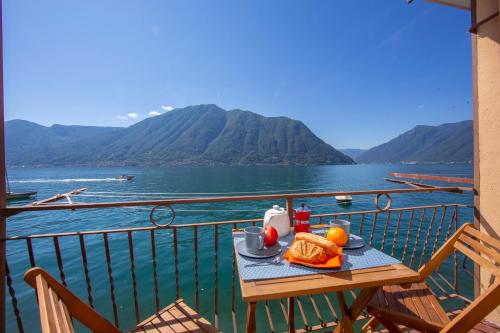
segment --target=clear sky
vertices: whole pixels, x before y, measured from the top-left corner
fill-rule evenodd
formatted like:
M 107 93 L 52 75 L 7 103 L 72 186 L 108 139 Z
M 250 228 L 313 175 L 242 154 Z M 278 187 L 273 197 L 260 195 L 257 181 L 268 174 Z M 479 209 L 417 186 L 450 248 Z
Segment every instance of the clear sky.
M 302 121 L 321 138 L 337 148 L 368 148 L 386 141 L 418 124 L 439 124 L 472 118 L 471 75 L 471 52 L 469 12 L 416 0 L 409 6 L 405 0 L 226 0 L 78 0 L 4 0 L 4 47 L 6 119 L 25 119 L 46 125 L 67 124 L 127 126 L 155 114 L 188 105 L 214 103 L 226 109 L 240 108 L 269 116 L 287 116 Z

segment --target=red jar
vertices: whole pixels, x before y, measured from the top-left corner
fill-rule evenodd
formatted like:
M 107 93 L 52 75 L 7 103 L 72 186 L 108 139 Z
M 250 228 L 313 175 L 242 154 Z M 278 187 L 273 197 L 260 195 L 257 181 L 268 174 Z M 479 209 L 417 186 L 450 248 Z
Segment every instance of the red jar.
M 309 207 L 302 204 L 300 208 L 294 210 L 295 220 L 294 229 L 295 233 L 300 232 L 311 232 L 310 226 L 310 222 L 311 211 Z
M 311 232 L 310 225 L 309 221 L 303 221 L 297 220 L 299 221 L 295 221 L 294 230 L 295 233 L 302 232 L 306 232 L 310 233 Z

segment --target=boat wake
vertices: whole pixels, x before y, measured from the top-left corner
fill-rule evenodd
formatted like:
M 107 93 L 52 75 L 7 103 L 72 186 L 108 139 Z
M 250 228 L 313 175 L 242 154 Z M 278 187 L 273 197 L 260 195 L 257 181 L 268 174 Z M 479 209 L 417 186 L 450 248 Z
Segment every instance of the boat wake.
M 126 181 L 126 179 L 108 178 L 65 178 L 63 179 L 38 179 L 16 180 L 11 180 L 10 183 L 61 183 L 82 182 L 119 182 Z

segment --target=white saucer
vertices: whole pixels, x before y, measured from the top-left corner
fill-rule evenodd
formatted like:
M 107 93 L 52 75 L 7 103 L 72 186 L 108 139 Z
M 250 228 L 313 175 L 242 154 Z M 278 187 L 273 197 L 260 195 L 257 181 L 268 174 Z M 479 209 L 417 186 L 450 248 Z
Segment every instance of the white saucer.
M 236 245 L 236 249 L 238 253 L 244 256 L 252 258 L 260 259 L 267 258 L 275 256 L 280 253 L 282 248 L 278 241 L 275 245 L 274 245 L 270 247 L 265 247 L 257 253 L 252 253 L 248 252 L 244 239 L 241 239 Z

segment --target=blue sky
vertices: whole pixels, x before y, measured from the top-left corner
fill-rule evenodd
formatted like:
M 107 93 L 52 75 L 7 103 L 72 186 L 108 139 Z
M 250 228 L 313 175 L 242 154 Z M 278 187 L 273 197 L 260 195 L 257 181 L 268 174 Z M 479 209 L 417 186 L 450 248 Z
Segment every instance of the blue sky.
M 468 12 L 417 0 L 409 6 L 404 0 L 365 0 L 361 1 L 305 0 L 226 0 L 113 0 L 72 1 L 64 0 L 4 0 L 4 43 L 6 119 L 25 119 L 46 125 L 69 124 L 127 126 L 159 112 L 167 112 L 170 108 L 198 104 L 214 103 L 226 109 L 240 108 L 269 116 L 287 116 L 302 121 L 322 139 L 338 148 L 366 148 L 382 143 L 418 124 L 439 124 L 472 118 L 471 87 L 471 41 L 467 30 L 470 23 Z

